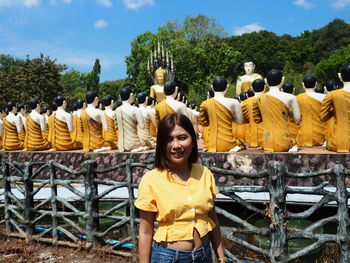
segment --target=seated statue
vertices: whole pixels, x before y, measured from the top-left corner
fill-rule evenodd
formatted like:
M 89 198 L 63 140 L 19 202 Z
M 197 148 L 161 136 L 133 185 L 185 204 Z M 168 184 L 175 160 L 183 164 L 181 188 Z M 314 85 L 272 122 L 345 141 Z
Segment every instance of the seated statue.
M 325 135 L 324 126 L 321 122 L 319 117 L 321 105 L 325 95 L 320 93 L 315 92 L 317 85 L 317 81 L 315 77 L 311 75 L 304 77 L 302 84 L 306 92 L 300 94 L 296 96 L 300 108 L 301 114 L 301 118 L 300 125 L 296 139 L 297 145 L 299 147 L 305 146 L 310 147 L 323 145 L 325 139 Z
M 82 142 L 72 140 L 71 135 L 74 129 L 72 115 L 66 111 L 67 103 L 65 97 L 61 96 L 57 96 L 54 101 L 57 106 L 56 112 L 52 114 L 53 116 L 53 122 L 50 122 L 49 126 L 49 130 L 52 130 L 51 135 L 51 145 L 52 151 L 64 151 L 82 149 Z
M 214 78 L 213 85 L 214 97 L 202 102 L 200 106 L 199 123 L 203 126 L 209 126 L 209 132 L 206 147 L 208 152 L 224 152 L 231 151 L 236 152 L 244 148 L 244 143 L 233 136 L 232 127 L 232 121 L 236 121 L 238 125 L 243 123 L 243 116 L 240 104 L 237 100 L 224 97 L 228 87 L 227 79 L 221 77 Z
M 148 141 L 148 142 L 152 147 L 153 148 L 155 147 L 156 139 L 155 137 L 151 136 L 150 132 L 150 128 L 151 122 L 155 127 L 156 125 L 155 115 L 150 112 L 147 108 L 148 101 L 148 97 L 146 93 L 142 92 L 137 94 L 137 99 L 140 111 L 142 115 L 144 124 L 144 129 L 141 129 L 138 125 L 138 134 L 140 139 L 144 141 Z
M 237 80 L 236 87 L 236 94 L 240 94 L 242 92 L 247 92 L 252 86 L 253 81 L 256 79 L 262 79 L 262 76 L 256 73 L 254 73 L 255 67 L 255 66 L 252 60 L 246 60 L 244 63 L 244 65 L 245 75 L 239 76 Z
M 49 143 L 47 139 L 43 137 L 42 132 L 46 132 L 46 125 L 44 117 L 40 113 L 40 103 L 37 99 L 33 99 L 28 102 L 31 111 L 27 118 L 27 126 L 26 124 L 27 130 L 24 145 L 24 151 L 33 151 L 46 150 L 50 148 Z
M 155 108 L 154 110 L 155 102 L 156 102 L 154 98 L 150 97 L 148 97 L 147 104 L 147 110 L 148 110 L 151 117 L 155 122 L 153 124 L 153 121 L 150 122 L 150 127 L 149 132 L 150 130 L 150 135 L 155 138 L 156 138 L 157 134 L 157 127 L 155 119 Z
M 156 83 L 150 87 L 150 96 L 156 99 L 157 102 L 159 102 L 165 99 L 164 88 L 164 84 L 167 79 L 167 72 L 164 68 L 160 67 L 155 71 L 155 77 Z
M 41 113 L 44 117 L 46 126 L 46 131 L 44 132 L 42 132 L 42 136 L 47 139 L 48 139 L 49 128 L 48 125 L 48 119 L 51 113 L 51 112 L 48 106 L 42 106 L 41 109 Z
M 97 108 L 99 104 L 99 99 L 97 95 L 94 91 L 90 91 L 86 93 L 86 98 L 87 108 L 82 111 L 80 116 L 83 126 L 84 133 L 83 150 L 84 152 L 88 152 L 92 151 L 96 152 L 103 151 L 111 149 L 110 144 L 104 140 L 103 135 L 103 129 L 106 133 L 108 130 L 108 124 L 105 115 L 103 111 Z
M 209 126 L 202 126 L 200 122 L 199 119 L 199 114 L 198 116 L 198 122 L 200 126 L 201 127 L 202 127 L 202 135 L 205 147 L 206 147 L 207 144 L 208 146 L 209 130 Z M 212 86 L 208 88 L 207 94 L 207 98 L 206 98 L 207 100 L 214 97 L 215 94 L 214 93 Z M 234 121 L 233 123 L 235 123 Z M 233 133 L 234 135 L 234 132 Z
M 350 124 L 350 115 L 348 114 L 350 110 L 350 64 L 346 64 L 342 66 L 339 74 L 338 75 L 344 86 L 343 89 L 339 89 L 332 91 L 324 97 L 320 111 L 320 118 L 322 122 L 326 122 L 328 120 L 332 117 L 334 117 L 334 128 L 330 138 L 327 142 L 326 146 L 328 150 L 335 151 L 341 153 L 348 153 L 350 149 L 350 129 L 348 128 Z
M 288 127 L 288 115 L 291 113 L 295 121 L 300 121 L 300 111 L 298 103 L 294 95 L 288 94 L 279 90 L 282 87 L 284 78 L 281 71 L 273 69 L 267 73 L 266 80 L 270 88 L 269 92 L 259 95 L 257 102 L 254 106 L 254 121 L 258 123 L 263 120 L 264 133 L 263 131 L 263 148 L 265 152 L 285 152 L 290 150 L 295 151 L 294 147 L 295 142 L 290 134 Z
M 119 152 L 129 151 L 136 152 L 148 149 L 146 142 L 140 139 L 137 132 L 137 125 L 141 130 L 145 128 L 142 116 L 140 109 L 132 105 L 133 101 L 133 94 L 130 88 L 124 88 L 120 90 L 120 95 L 123 104 L 115 110 L 116 114 L 119 134 L 118 143 L 118 148 Z
M 76 105 L 76 109 L 73 113 L 73 123 L 74 129 L 72 133 L 71 132 L 71 137 L 73 141 L 78 141 L 82 143 L 83 143 L 84 139 L 84 134 L 83 125 L 81 119 L 81 114 L 82 110 L 86 108 L 86 104 L 85 103 L 82 99 L 78 99 L 76 102 L 75 107 Z
M 296 140 L 296 139 L 298 132 L 300 124 L 300 122 L 295 122 L 292 117 L 293 116 L 288 116 L 288 128 L 290 132 L 290 133 L 294 140 Z M 290 82 L 285 82 L 282 87 L 282 91 L 286 93 L 291 94 L 293 95 L 295 90 L 294 85 Z
M 26 134 L 26 115 L 27 115 L 25 106 L 22 104 L 18 104 L 17 107 L 17 114 L 20 119 L 21 117 L 21 121 L 23 125 L 23 127 L 22 131 L 19 135 L 19 138 L 21 142 L 24 142 Z
M 177 97 L 178 89 L 175 82 L 171 81 L 169 81 L 165 83 L 164 88 L 164 92 L 166 96 L 166 99 L 162 101 L 155 106 L 156 116 L 156 122 L 158 127 L 159 122 L 168 114 L 177 113 L 185 115 L 189 117 L 187 109 L 184 103 L 176 100 L 174 99 Z
M 325 147 L 326 145 L 326 143 L 330 138 L 334 127 L 334 116 L 332 116 L 324 123 L 325 131 L 325 139 L 326 141 L 324 145 Z M 339 88 L 335 80 L 327 80 L 325 84 L 325 94 L 327 94 L 334 90 L 336 90 Z
M 113 109 L 115 105 L 114 101 L 110 96 L 106 96 L 103 101 L 104 107 L 105 105 L 105 110 L 104 110 L 106 117 L 108 125 L 108 131 L 104 133 L 104 139 L 110 143 L 110 146 L 112 150 L 117 149 L 118 134 L 115 122 L 116 122 L 116 119 L 115 112 Z
M 3 149 L 7 151 L 18 150 L 24 149 L 23 148 L 23 142 L 20 141 L 19 136 L 19 135 L 22 131 L 23 127 L 22 121 L 17 115 L 16 117 L 17 111 L 16 102 L 8 102 L 7 107 L 8 115 L 4 118 L 3 119 Z

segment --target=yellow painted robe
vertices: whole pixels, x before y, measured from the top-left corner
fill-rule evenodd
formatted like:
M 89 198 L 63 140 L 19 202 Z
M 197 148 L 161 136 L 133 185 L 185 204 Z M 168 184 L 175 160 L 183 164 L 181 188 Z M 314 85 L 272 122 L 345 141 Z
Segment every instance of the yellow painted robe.
M 294 140 L 296 140 L 297 135 L 299 130 L 300 123 L 298 122 L 296 122 L 292 119 L 293 118 L 289 116 L 288 121 L 288 126 L 290 133 Z
M 23 129 L 21 133 L 19 133 L 19 140 L 22 142 L 26 141 L 25 140 L 26 134 L 26 130 L 24 126 L 24 124 L 22 128 L 23 128 Z
M 5 118 L 3 120 L 3 146 L 4 150 L 11 150 L 9 151 L 15 150 L 19 150 L 23 149 L 23 142 L 20 141 L 19 138 L 16 126 L 11 123 Z
M 198 120 L 200 124 L 204 127 L 209 125 L 209 134 L 206 146 L 208 152 L 224 152 L 228 151 L 236 146 L 244 147 L 244 143 L 238 139 L 233 136 L 232 127 L 233 113 L 223 105 L 213 98 L 211 98 L 201 103 L 200 108 L 200 112 Z
M 77 141 L 72 140 L 71 135 L 68 129 L 67 123 L 58 119 L 55 115 L 55 114 L 56 113 L 52 114 L 53 118 L 53 128 L 49 127 L 49 129 L 53 131 L 50 132 L 51 136 L 51 146 L 53 151 L 62 151 L 73 150 L 82 149 L 82 143 Z M 51 124 L 52 126 L 52 121 Z
M 47 122 L 46 125 L 46 131 L 44 132 L 42 132 L 43 139 L 44 138 L 48 139 L 49 130 L 49 126 Z
M 329 141 L 328 140 L 330 139 L 333 132 L 334 126 L 334 117 L 331 117 L 331 118 L 327 120 L 324 124 L 325 130 L 325 140 Z
M 72 133 L 71 132 L 71 137 L 73 141 L 78 141 L 82 143 L 83 143 L 84 139 L 84 134 L 83 125 L 80 117 L 76 114 L 74 114 L 73 117 L 73 123 L 74 129 Z
M 253 110 L 253 117 L 255 122 L 258 123 L 262 121 L 264 130 L 263 133 L 263 148 L 265 152 L 285 152 L 289 150 L 293 145 L 294 147 L 295 142 L 291 136 L 288 127 L 288 120 L 289 110 L 285 104 L 280 100 L 270 95 L 266 94 L 261 94 L 257 99 L 257 103 L 254 103 Z
M 90 117 L 87 113 L 85 109 L 81 112 L 81 118 L 83 125 L 84 132 L 83 151 L 86 152 L 92 151 L 103 147 L 110 147 L 109 143 L 104 141 L 102 130 L 103 129 L 102 124 L 96 121 Z
M 331 91 L 324 99 L 320 111 L 320 118 L 322 122 L 325 122 L 334 116 L 334 128 L 330 138 L 327 143 L 327 149 L 338 152 L 343 153 L 349 152 L 350 146 L 350 92 L 345 91 L 342 89 Z
M 27 118 L 27 130 L 25 139 L 24 144 L 24 150 L 27 151 L 31 151 L 46 150 L 50 148 L 49 144 L 46 138 L 43 137 L 40 125 L 32 119 L 30 115 L 28 115 Z
M 176 113 L 168 104 L 165 99 L 155 106 L 155 110 L 156 124 L 158 126 L 160 121 L 161 121 L 166 115 Z
M 257 103 L 257 98 L 253 97 L 250 97 L 242 103 L 242 111 L 245 119 L 249 121 L 248 125 L 247 123 L 246 133 L 248 137 L 246 142 L 248 143 L 250 147 L 261 147 L 262 145 L 263 126 L 262 123 L 258 123 L 258 124 L 254 122 L 253 107 L 254 103 Z
M 106 113 L 105 115 L 107 120 L 108 126 L 108 131 L 103 131 L 104 133 L 104 137 L 105 141 L 108 141 L 110 145 L 111 149 L 116 149 L 117 147 L 117 143 L 118 139 L 117 134 L 115 123 L 115 121 L 112 117 L 111 119 Z
M 300 108 L 301 114 L 301 118 L 300 125 L 296 139 L 297 145 L 300 147 L 305 146 L 309 147 L 323 145 L 325 138 L 324 124 L 320 121 L 319 114 L 320 114 L 321 102 L 311 97 L 305 93 L 303 93 L 296 96 Z

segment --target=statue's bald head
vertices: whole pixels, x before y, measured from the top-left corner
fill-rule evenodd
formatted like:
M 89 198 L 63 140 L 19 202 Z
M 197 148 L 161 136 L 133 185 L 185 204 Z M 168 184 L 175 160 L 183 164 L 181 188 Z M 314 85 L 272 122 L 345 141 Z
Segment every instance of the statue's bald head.
M 343 65 L 340 72 L 342 80 L 345 82 L 350 82 L 350 63 L 348 64 Z
M 224 77 L 220 76 L 218 77 L 216 77 L 213 81 L 213 85 L 212 83 L 213 89 L 216 92 L 221 92 L 226 90 L 227 86 L 227 81 Z
M 252 84 L 253 91 L 256 92 L 263 92 L 265 88 L 265 81 L 262 79 L 255 79 Z
M 283 76 L 283 75 L 281 71 L 276 69 L 273 69 L 269 71 L 266 76 L 267 82 L 270 87 L 277 86 L 282 82 Z
M 164 92 L 166 96 L 170 96 L 174 94 L 176 90 L 176 83 L 173 81 L 167 81 L 164 85 Z
M 317 81 L 316 77 L 312 75 L 307 75 L 309 76 L 305 76 L 303 80 L 304 87 L 307 88 L 315 88 Z

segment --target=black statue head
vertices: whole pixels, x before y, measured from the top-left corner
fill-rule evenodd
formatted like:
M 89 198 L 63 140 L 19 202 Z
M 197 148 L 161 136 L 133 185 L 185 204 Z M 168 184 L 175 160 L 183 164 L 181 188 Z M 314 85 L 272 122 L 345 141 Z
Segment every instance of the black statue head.
M 309 76 L 305 76 L 303 79 L 304 87 L 307 88 L 314 88 L 317 82 L 317 81 L 316 77 L 312 75 L 307 75 Z
M 277 86 L 281 83 L 283 79 L 283 75 L 281 71 L 276 69 L 273 69 L 269 71 L 266 76 L 267 82 L 270 87 Z

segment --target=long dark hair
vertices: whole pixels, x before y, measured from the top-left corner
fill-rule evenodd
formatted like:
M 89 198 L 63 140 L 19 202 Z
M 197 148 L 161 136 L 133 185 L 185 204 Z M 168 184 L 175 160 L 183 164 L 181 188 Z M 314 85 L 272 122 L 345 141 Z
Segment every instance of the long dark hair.
M 170 164 L 166 156 L 166 147 L 168 142 L 168 138 L 169 134 L 173 131 L 174 127 L 177 125 L 181 127 L 187 131 L 190 135 L 192 139 L 193 148 L 191 153 L 189 157 L 189 163 L 195 163 L 198 158 L 198 148 L 196 139 L 196 135 L 192 124 L 190 120 L 185 115 L 179 114 L 167 114 L 160 122 L 158 128 L 156 149 L 155 156 L 154 166 L 157 168 L 162 170 L 170 168 Z

